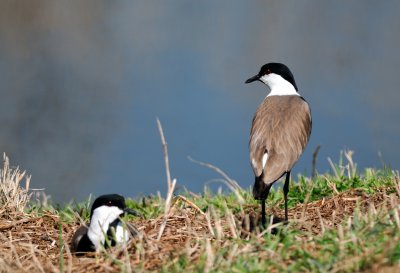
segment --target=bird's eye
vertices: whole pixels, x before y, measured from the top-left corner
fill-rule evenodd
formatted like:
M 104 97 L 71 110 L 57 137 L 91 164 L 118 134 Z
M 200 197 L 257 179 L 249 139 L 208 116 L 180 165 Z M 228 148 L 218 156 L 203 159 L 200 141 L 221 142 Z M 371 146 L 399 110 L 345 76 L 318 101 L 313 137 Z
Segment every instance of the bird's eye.
M 266 74 L 268 74 L 272 73 L 270 69 L 267 69 Z

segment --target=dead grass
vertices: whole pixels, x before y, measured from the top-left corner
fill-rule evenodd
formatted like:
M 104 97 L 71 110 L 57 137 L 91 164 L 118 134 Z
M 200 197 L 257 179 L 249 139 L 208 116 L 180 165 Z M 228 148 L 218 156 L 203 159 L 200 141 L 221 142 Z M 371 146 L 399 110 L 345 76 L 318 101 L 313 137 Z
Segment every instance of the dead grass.
M 374 195 L 368 196 L 362 189 L 352 189 L 338 194 L 328 199 L 324 198 L 318 201 L 312 203 L 300 204 L 294 208 L 289 210 L 289 217 L 296 224 L 296 228 L 309 232 L 312 234 L 317 235 L 322 233 L 329 229 L 335 229 L 356 212 L 354 211 L 359 209 L 362 214 L 367 214 L 369 209 L 376 211 L 385 208 L 387 210 L 394 207 L 398 204 L 398 197 L 393 193 L 393 189 L 387 188 L 380 188 Z M 285 217 L 281 210 L 273 210 L 273 214 L 281 217 Z M 396 203 L 391 205 L 390 201 L 393 197 Z
M 18 167 L 14 168 L 11 167 L 8 157 L 3 153 L 3 168 L 0 169 L 0 210 L 1 214 L 22 213 L 30 199 L 31 195 L 29 192 L 30 181 L 31 177 L 26 175 L 25 171 L 21 172 Z M 23 180 L 25 180 L 25 187 L 22 187 Z
M 39 217 L 33 214 L 15 213 L 12 218 L 3 213 L 0 220 L 0 272 L 60 272 L 60 258 L 63 258 L 63 269 L 68 272 L 119 272 L 129 267 L 145 271 L 152 270 L 156 271 L 178 261 L 180 257 L 185 256 L 189 263 L 197 263 L 203 254 L 207 256 L 205 270 L 212 268 L 215 261 L 215 251 L 222 248 L 234 248 L 237 253 L 254 251 L 254 246 L 246 244 L 239 246 L 232 243 L 232 239 L 236 239 L 242 236 L 241 223 L 242 215 L 227 214 L 221 218 L 212 208 L 206 213 L 201 213 L 196 206 L 178 197 L 176 202 L 172 205 L 162 237 L 158 239 L 159 230 L 165 219 L 163 215 L 155 219 L 139 220 L 133 223 L 144 233 L 144 237 L 130 243 L 126 249 L 118 247 L 104 253 L 89 255 L 83 258 L 78 258 L 70 254 L 68 244 L 75 230 L 79 227 L 79 223 L 73 224 L 61 223 L 59 217 L 49 212 L 45 213 Z M 293 228 L 307 231 L 308 235 L 319 235 L 329 229 L 336 229 L 358 209 L 366 215 L 375 211 L 388 210 L 399 206 L 398 197 L 389 189 L 382 189 L 374 195 L 368 196 L 361 191 L 354 189 L 336 195 L 328 199 L 324 199 L 308 204 L 300 204 L 290 210 L 290 218 L 294 224 Z M 309 238 L 305 236 L 298 242 L 317 251 L 318 247 L 307 243 Z M 272 211 L 275 215 L 283 216 L 284 211 L 276 206 Z M 274 253 L 258 252 L 257 255 L 270 256 Z M 253 206 L 246 207 L 246 213 L 254 212 Z M 61 241 L 59 229 L 60 224 L 62 228 Z

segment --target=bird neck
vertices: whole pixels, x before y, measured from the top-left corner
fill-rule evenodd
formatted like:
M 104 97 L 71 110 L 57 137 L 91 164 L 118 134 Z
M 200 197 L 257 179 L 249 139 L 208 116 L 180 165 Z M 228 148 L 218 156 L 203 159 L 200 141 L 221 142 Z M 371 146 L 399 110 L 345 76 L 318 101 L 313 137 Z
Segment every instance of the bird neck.
M 294 86 L 288 81 L 279 75 L 275 74 L 271 73 L 273 74 L 270 74 L 260 78 L 260 80 L 270 88 L 270 92 L 267 96 L 274 96 L 291 95 L 295 95 L 299 96 L 299 94 Z
M 272 88 L 270 88 L 270 92 L 267 96 L 267 97 L 272 96 L 282 96 L 289 95 L 300 96 L 293 87 L 292 85 L 288 86 L 284 86 L 286 87 L 281 86 L 277 86 Z
M 272 96 L 300 96 L 300 95 L 293 86 L 292 84 L 287 81 L 285 81 L 278 84 L 276 84 L 268 85 L 270 89 L 271 90 L 267 96 L 267 97 Z

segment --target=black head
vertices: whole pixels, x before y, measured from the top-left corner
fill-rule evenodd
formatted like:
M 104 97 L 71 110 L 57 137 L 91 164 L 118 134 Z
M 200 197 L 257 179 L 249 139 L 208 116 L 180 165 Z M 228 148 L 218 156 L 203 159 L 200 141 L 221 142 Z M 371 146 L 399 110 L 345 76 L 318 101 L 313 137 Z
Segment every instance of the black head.
M 296 90 L 297 91 L 299 90 L 298 89 L 294 79 L 293 75 L 287 66 L 281 63 L 269 63 L 262 66 L 258 74 L 248 79 L 245 83 L 250 83 L 254 81 L 262 81 L 260 80 L 263 76 L 267 75 L 271 74 L 271 73 L 279 75 L 287 81 L 291 83 Z
M 139 213 L 126 207 L 125 199 L 123 196 L 116 194 L 106 194 L 108 195 L 103 195 L 97 198 L 96 199 L 93 204 L 91 210 L 91 215 L 90 213 L 91 218 L 94 210 L 99 207 L 104 206 L 113 207 L 117 207 L 123 211 L 125 213 L 131 214 L 134 215 L 139 216 Z

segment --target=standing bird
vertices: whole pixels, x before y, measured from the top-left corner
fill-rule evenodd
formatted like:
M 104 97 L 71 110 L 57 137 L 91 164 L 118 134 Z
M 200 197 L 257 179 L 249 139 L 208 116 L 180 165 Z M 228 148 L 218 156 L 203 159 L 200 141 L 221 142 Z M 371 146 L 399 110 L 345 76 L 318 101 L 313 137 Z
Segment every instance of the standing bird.
M 259 81 L 269 86 L 270 92 L 266 97 L 258 108 L 253 118 L 249 144 L 251 164 L 255 175 L 255 181 L 253 189 L 253 195 L 256 200 L 260 200 L 262 208 L 261 217 L 263 226 L 266 222 L 265 201 L 268 196 L 271 186 L 282 177 L 286 175 L 285 183 L 283 188 L 285 205 L 285 222 L 288 218 L 287 196 L 289 189 L 290 172 L 292 168 L 301 155 L 307 144 L 311 133 L 312 123 L 310 107 L 304 98 L 299 95 L 297 86 L 290 70 L 286 65 L 279 63 L 269 63 L 262 66 L 258 74 L 248 79 L 245 83 L 250 83 L 255 81 Z
M 89 227 L 81 226 L 75 233 L 72 239 L 72 248 L 73 252 L 80 253 L 86 252 L 99 251 L 102 246 L 106 247 L 110 246 L 106 242 L 106 237 L 111 246 L 113 246 L 117 243 L 127 242 L 132 237 L 139 235 L 139 231 L 133 226 L 128 224 L 124 225 L 120 219 L 123 215 L 128 214 L 139 216 L 139 213 L 126 207 L 125 200 L 123 196 L 116 194 L 109 194 L 98 197 L 94 202 L 91 209 Z

